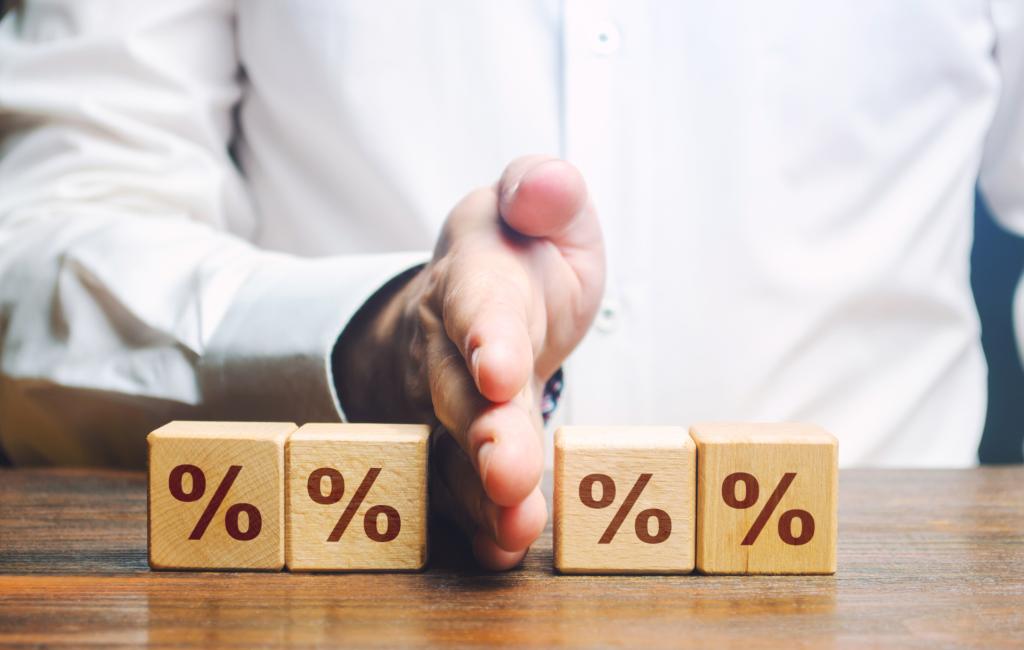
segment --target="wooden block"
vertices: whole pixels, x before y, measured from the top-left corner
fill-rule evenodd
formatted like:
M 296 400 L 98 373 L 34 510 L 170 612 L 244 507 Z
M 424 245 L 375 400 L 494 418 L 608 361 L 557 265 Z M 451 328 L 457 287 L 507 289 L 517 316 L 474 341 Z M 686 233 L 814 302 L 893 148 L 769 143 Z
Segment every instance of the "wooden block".
M 421 425 L 366 424 L 306 424 L 290 437 L 286 452 L 287 478 L 286 507 L 286 562 L 290 570 L 418 570 L 424 567 L 427 557 L 427 474 L 429 427 Z
M 554 565 L 562 573 L 592 574 L 661 573 L 685 574 L 693 571 L 695 547 L 695 446 L 684 428 L 676 427 L 595 427 L 574 426 L 560 428 L 555 435 L 554 481 Z
M 709 574 L 832 574 L 836 570 L 838 447 L 837 439 L 819 427 L 805 424 L 708 423 L 695 425 L 690 429 L 698 451 L 697 569 Z
M 291 423 L 221 422 L 173 421 L 149 434 L 149 563 L 153 569 L 246 569 L 281 570 L 284 558 L 284 448 L 287 437 L 297 427 Z

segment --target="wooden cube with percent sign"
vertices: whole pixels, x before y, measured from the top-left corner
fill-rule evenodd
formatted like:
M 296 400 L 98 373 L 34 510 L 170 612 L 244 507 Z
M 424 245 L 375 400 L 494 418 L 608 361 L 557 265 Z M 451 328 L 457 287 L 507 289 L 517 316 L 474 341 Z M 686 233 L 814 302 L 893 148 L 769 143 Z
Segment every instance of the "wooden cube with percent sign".
M 280 570 L 284 563 L 284 442 L 297 425 L 286 423 L 173 421 L 148 435 L 149 491 L 148 525 L 149 563 L 153 569 L 223 569 Z
M 286 505 L 286 563 L 290 570 L 328 571 L 383 570 L 419 570 L 425 565 L 427 557 L 427 472 L 429 427 L 421 425 L 365 424 L 305 424 L 289 438 L 286 453 L 287 476 Z
M 778 423 L 708 423 L 694 425 L 691 429 L 698 455 L 697 570 L 710 574 L 833 574 L 836 567 L 838 470 L 838 444 L 835 437 L 815 425 Z
M 601 574 L 689 573 L 694 569 L 696 457 L 694 443 L 683 427 L 608 426 L 571 426 L 559 428 L 555 436 L 554 482 L 554 566 L 560 573 Z

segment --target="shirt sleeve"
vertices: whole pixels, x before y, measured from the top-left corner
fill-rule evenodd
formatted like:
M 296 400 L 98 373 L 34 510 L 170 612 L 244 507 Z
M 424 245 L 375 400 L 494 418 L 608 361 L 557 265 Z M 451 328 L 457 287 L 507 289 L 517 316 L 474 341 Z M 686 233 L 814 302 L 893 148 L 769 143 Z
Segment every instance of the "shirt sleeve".
M 262 250 L 245 241 L 258 225 L 239 172 L 231 158 L 232 112 L 241 94 L 232 1 L 201 0 L 163 2 L 50 0 L 26 5 L 0 20 L 0 442 L 13 463 L 143 465 L 146 432 L 172 418 L 308 421 L 342 417 L 329 366 L 330 350 L 349 319 L 377 288 L 426 257 L 424 252 L 308 259 Z

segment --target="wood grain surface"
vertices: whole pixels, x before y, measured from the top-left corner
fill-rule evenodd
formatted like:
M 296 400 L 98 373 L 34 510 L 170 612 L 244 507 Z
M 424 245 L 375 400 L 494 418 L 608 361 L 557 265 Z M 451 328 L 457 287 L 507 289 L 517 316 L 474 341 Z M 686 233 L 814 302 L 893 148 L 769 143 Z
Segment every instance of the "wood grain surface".
M 292 434 L 287 444 L 286 564 L 290 570 L 421 570 L 427 556 L 427 469 L 430 428 L 423 425 L 338 423 L 305 424 Z M 351 512 L 349 523 L 334 542 L 328 540 L 349 504 L 361 500 L 355 496 L 370 475 L 371 468 L 377 468 L 377 474 L 358 508 Z M 370 538 L 370 532 L 394 534 L 386 543 Z M 396 519 L 374 514 L 382 508 L 392 508 Z M 310 477 L 325 470 L 335 474 L 311 481 Z M 312 500 L 311 493 L 319 497 L 319 502 Z
M 693 571 L 695 563 L 696 447 L 686 428 L 672 426 L 563 426 L 555 433 L 553 505 L 552 516 L 554 564 L 559 572 L 569 574 L 687 574 Z
M 0 645 L 10 647 L 65 646 L 244 647 L 283 645 L 407 646 L 606 647 L 849 647 L 886 645 L 904 647 L 1022 647 L 1024 639 L 1024 469 L 1017 467 L 942 471 L 841 471 L 838 570 L 835 576 L 562 576 L 553 574 L 550 533 L 545 533 L 521 570 L 495 575 L 480 574 L 466 563 L 467 547 L 449 528 L 434 524 L 429 570 L 419 574 L 347 574 L 150 572 L 146 563 L 145 474 L 83 470 L 0 470 Z
M 148 435 L 150 567 L 164 569 L 251 569 L 280 570 L 284 565 L 284 452 L 286 439 L 297 426 L 292 423 L 186 421 L 173 421 Z M 232 508 L 241 508 L 233 517 Z M 229 532 L 229 520 L 234 531 Z
M 700 572 L 710 574 L 832 574 L 836 569 L 838 443 L 835 437 L 815 425 L 792 423 L 703 423 L 689 428 L 698 448 L 696 568 Z M 806 517 L 808 522 L 788 520 L 783 517 Z M 749 534 L 757 541 L 745 546 Z M 782 496 L 772 506 L 772 496 Z M 795 537 L 807 533 L 809 539 Z M 787 532 L 791 543 L 784 541 Z

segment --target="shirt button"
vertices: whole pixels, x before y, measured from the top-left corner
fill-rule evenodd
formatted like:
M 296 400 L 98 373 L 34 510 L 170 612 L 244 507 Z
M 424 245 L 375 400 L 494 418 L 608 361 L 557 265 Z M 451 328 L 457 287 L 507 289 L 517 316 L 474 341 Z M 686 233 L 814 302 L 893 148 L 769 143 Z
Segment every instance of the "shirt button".
M 592 50 L 597 54 L 606 56 L 614 53 L 620 48 L 621 40 L 621 34 L 617 26 L 612 21 L 603 21 L 595 25 Z
M 602 333 L 612 333 L 616 329 L 619 316 L 619 307 L 617 302 L 611 299 L 605 299 L 602 303 L 596 316 L 594 326 L 596 330 Z

